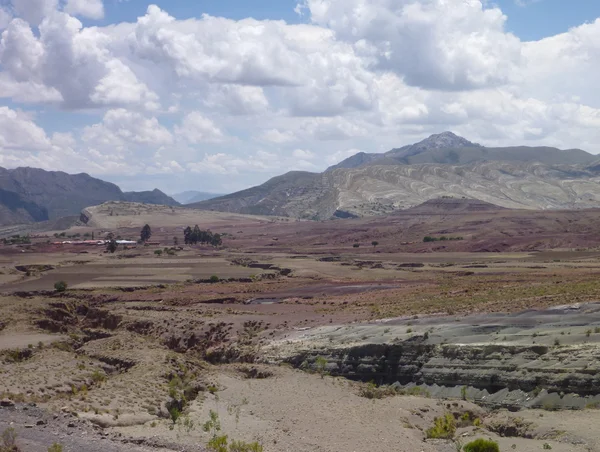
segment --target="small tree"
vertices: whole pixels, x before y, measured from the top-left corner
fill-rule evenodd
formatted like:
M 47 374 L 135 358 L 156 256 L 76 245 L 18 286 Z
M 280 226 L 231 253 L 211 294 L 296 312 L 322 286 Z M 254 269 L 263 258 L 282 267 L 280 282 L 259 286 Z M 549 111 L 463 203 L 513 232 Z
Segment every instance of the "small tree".
M 151 238 L 152 234 L 152 232 L 150 227 L 147 223 L 142 229 L 140 235 L 142 242 L 146 242 L 147 241 Z
M 187 246 L 187 244 L 192 244 L 192 236 L 193 232 L 191 227 L 189 226 L 185 228 L 184 233 L 184 242 Z
M 106 251 L 110 252 L 111 254 L 116 252 L 118 246 L 117 242 L 113 239 L 109 241 L 106 246 Z
M 222 245 L 222 242 L 221 235 L 217 233 L 213 235 L 212 236 L 210 239 L 210 244 L 216 247 Z
M 162 250 L 155 250 L 154 253 L 155 255 L 160 256 L 164 253 L 163 252 Z
M 202 241 L 201 239 L 202 237 L 202 232 L 199 227 L 198 225 L 195 225 L 192 231 L 192 237 L 191 235 L 192 241 L 192 243 L 195 244 Z
M 55 281 L 54 287 L 57 292 L 64 292 L 67 290 L 68 284 L 64 281 L 57 281 L 56 283 Z
M 378 246 L 379 242 L 377 241 L 372 241 L 371 243 L 373 247 L 374 247 Z
M 353 246 L 353 248 L 359 248 L 360 246 L 360 244 L 358 243 L 354 243 Z

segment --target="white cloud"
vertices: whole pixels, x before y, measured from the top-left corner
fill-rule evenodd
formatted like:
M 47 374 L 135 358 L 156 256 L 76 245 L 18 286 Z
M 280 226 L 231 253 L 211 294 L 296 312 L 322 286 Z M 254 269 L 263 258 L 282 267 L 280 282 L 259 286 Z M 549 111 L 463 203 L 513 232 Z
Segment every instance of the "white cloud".
M 276 144 L 282 144 L 291 142 L 297 139 L 293 132 L 286 130 L 283 131 L 278 129 L 270 129 L 265 131 L 260 135 L 259 139 Z
M 12 15 L 8 9 L 4 7 L 0 6 L 0 30 L 6 28 L 12 19 Z
M 34 34 L 28 24 L 20 19 L 13 20 L 2 34 L 0 42 L 0 62 L 5 69 L 5 77 L 14 82 L 25 82 L 44 86 L 47 91 L 54 90 L 60 94 L 65 108 L 81 108 L 99 106 L 138 105 L 148 108 L 156 108 L 157 96 L 149 90 L 145 84 L 139 81 L 131 68 L 115 57 L 106 49 L 112 38 L 99 28 L 83 28 L 80 21 L 64 13 L 55 12 L 43 20 L 39 27 L 39 38 Z
M 189 170 L 195 173 L 216 173 L 225 175 L 226 174 L 238 174 L 238 165 L 233 165 L 236 161 L 230 156 L 224 153 L 219 153 L 215 154 L 207 155 L 200 161 L 187 164 Z M 243 161 L 239 160 L 242 165 Z
M 344 118 L 339 116 L 332 118 L 314 118 L 306 120 L 300 127 L 303 132 L 317 140 L 323 141 L 336 140 L 346 140 L 354 138 L 366 136 L 368 133 L 366 126 L 359 121 Z
M 382 152 L 448 129 L 488 145 L 543 144 L 600 152 L 600 97 L 595 74 L 600 72 L 600 19 L 539 41 L 523 42 L 505 30 L 506 19 L 498 7 L 476 0 L 302 0 L 301 8 L 308 23 L 292 25 L 276 20 L 235 20 L 206 16 L 180 21 L 154 5 L 135 22 L 88 28 L 72 15 L 100 19 L 103 5 L 99 0 L 5 0 L 0 13 L 0 97 L 12 104 L 27 104 L 27 109 L 43 108 L 50 113 L 56 109 L 69 120 L 68 114 L 79 117 L 67 135 L 57 134 L 17 108 L 3 110 L 3 164 L 13 166 L 21 162 L 50 168 L 67 155 L 75 168 L 98 174 L 178 174 L 177 183 L 199 172 L 220 186 L 229 184 L 233 173 L 238 187 L 293 169 L 320 170 L 359 151 Z
M 427 88 L 456 90 L 501 85 L 510 81 L 513 73 L 520 60 L 520 43 L 518 38 L 504 31 L 506 18 L 497 7 L 485 8 L 479 0 L 305 0 L 303 6 L 310 12 L 312 23 L 333 29 L 339 38 L 356 43 L 373 56 L 381 68 L 394 71 L 403 76 L 408 84 Z
M 27 81 L 18 81 L 4 73 L 0 73 L 0 98 L 10 98 L 16 102 L 29 104 L 30 103 L 58 103 L 62 101 L 62 96 L 56 89 L 48 87 L 37 82 Z
M 90 96 L 90 100 L 97 105 L 138 105 L 148 110 L 155 110 L 159 108 L 158 97 L 155 93 L 149 91 L 146 85 L 139 82 L 132 70 L 121 61 L 117 59 L 112 59 L 104 63 L 107 71 L 104 77 L 99 80 Z
M 7 107 L 0 107 L 0 149 L 4 150 L 23 151 L 38 151 L 49 150 L 51 145 L 44 130 L 35 124 L 27 114 L 13 110 Z
M 292 154 L 294 158 L 305 160 L 311 160 L 315 158 L 316 156 L 314 153 L 308 150 L 307 150 L 298 149 L 294 150 Z
M 124 146 L 131 144 L 159 146 L 166 145 L 173 142 L 173 138 L 170 132 L 157 121 L 155 117 L 148 118 L 138 113 L 125 110 L 126 109 L 116 109 L 114 110 L 109 110 L 105 115 L 101 123 L 85 128 L 83 134 L 83 141 L 90 143 L 98 143 L 110 145 Z
M 305 160 L 308 154 L 304 154 L 302 158 L 298 158 L 292 154 L 288 156 L 262 150 L 240 156 L 223 153 L 205 154 L 201 160 L 188 163 L 187 167 L 192 173 L 231 175 L 237 175 L 247 173 L 263 173 L 273 175 L 280 174 L 287 171 L 300 169 L 315 168 L 314 164 Z
M 221 141 L 223 138 L 223 133 L 215 124 L 211 119 L 204 117 L 200 112 L 191 112 L 185 116 L 180 126 L 175 126 L 175 131 L 176 135 L 181 137 L 189 143 L 195 144 L 203 142 L 212 142 Z
M 265 112 L 269 106 L 269 102 L 261 87 L 226 84 L 224 85 L 216 85 L 211 88 L 204 103 L 209 108 L 213 110 L 219 110 L 227 114 L 234 115 L 253 115 Z
M 325 159 L 328 165 L 333 165 L 338 163 L 345 159 L 354 155 L 362 151 L 358 149 L 352 148 L 351 149 L 341 150 L 329 155 Z
M 102 0 L 67 0 L 67 1 L 64 7 L 64 11 L 72 15 L 81 16 L 92 19 L 102 19 L 104 16 L 104 6 Z
M 45 17 L 49 16 L 54 11 L 58 9 L 58 0 L 12 0 L 12 5 L 16 16 L 20 17 L 32 25 L 35 26 L 39 25 Z
M 0 61 L 5 71 L 3 74 L 10 75 L 16 82 L 32 82 L 36 81 L 41 70 L 42 59 L 44 58 L 45 51 L 43 45 L 35 36 L 28 23 L 20 19 L 14 19 L 3 32 L 0 42 Z

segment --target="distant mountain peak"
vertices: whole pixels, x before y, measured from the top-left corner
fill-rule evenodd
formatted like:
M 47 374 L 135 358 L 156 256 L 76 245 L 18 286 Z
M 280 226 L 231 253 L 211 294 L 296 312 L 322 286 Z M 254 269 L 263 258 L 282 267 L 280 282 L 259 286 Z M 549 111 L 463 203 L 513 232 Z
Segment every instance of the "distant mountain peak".
M 414 148 L 419 148 L 419 150 L 424 150 L 448 148 L 482 147 L 480 144 L 474 143 L 449 131 L 446 131 L 438 134 L 434 134 L 423 140 L 411 146 Z

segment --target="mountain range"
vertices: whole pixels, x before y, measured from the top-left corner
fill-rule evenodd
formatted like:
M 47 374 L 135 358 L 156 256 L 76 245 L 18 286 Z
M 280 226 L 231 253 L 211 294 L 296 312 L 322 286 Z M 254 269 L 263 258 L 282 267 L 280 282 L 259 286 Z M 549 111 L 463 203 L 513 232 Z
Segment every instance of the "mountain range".
M 27 168 L 5 169 L 0 167 L 0 225 L 8 225 L 49 220 L 67 216 L 79 215 L 83 208 L 109 201 L 120 201 L 141 202 L 151 204 L 163 204 L 171 206 L 180 205 L 176 201 L 159 190 L 136 192 L 123 192 L 117 185 L 92 177 L 85 173 L 72 175 L 62 172 L 49 171 L 33 168 Z
M 317 220 L 389 214 L 412 207 L 433 199 L 470 199 L 512 209 L 574 209 L 600 207 L 600 161 L 598 157 L 579 149 L 562 150 L 550 147 L 485 147 L 449 132 L 443 132 L 416 143 L 381 153 L 358 153 L 320 173 L 294 171 L 273 178 L 261 185 L 224 196 L 196 191 L 177 193 L 178 201 L 159 190 L 136 192 L 123 192 L 117 185 L 83 174 L 75 174 L 31 168 L 0 169 L 0 225 L 12 225 L 50 220 L 70 216 L 78 216 L 82 209 L 109 201 L 122 201 L 177 206 L 181 203 L 191 208 L 248 214 L 275 215 Z
M 311 219 L 341 218 L 385 214 L 417 205 L 431 199 L 446 197 L 476 199 L 506 208 L 529 209 L 570 209 L 600 207 L 600 164 L 598 157 L 579 149 L 562 150 L 550 147 L 485 147 L 449 132 L 429 136 L 426 140 L 380 154 L 358 153 L 320 173 L 294 171 L 274 178 L 259 186 L 221 197 L 188 205 L 192 208 L 253 214 L 280 215 Z

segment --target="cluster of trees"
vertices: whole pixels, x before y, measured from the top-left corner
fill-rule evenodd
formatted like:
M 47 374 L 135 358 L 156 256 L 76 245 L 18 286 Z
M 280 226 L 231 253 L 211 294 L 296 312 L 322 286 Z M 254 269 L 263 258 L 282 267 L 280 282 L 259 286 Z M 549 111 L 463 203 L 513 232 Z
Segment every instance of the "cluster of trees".
M 2 239 L 2 243 L 5 245 L 24 244 L 30 244 L 31 242 L 30 237 L 27 235 L 23 236 L 17 235 L 10 236 L 12 237 Z
M 221 235 L 217 233 L 213 233 L 209 230 L 201 230 L 198 225 L 196 225 L 192 229 L 189 225 L 184 231 L 184 240 L 185 244 L 195 244 L 199 243 L 204 244 L 209 244 L 213 246 L 219 246 L 222 244 L 222 240 Z
M 377 247 L 379 244 L 379 242 L 377 241 L 372 241 L 371 244 L 373 247 Z M 355 242 L 353 245 L 354 248 L 358 248 L 360 247 L 360 243 Z
M 54 236 L 56 238 L 72 238 L 77 239 L 81 237 L 85 238 L 87 239 L 91 237 L 92 241 L 94 238 L 94 232 L 89 233 L 89 232 L 84 233 L 83 235 L 79 233 L 77 233 L 70 235 L 65 232 L 60 232 L 62 233 L 55 233 Z
M 423 238 L 423 242 L 427 242 L 446 241 L 452 241 L 463 240 L 463 237 L 460 236 L 454 237 L 451 236 L 449 237 L 444 236 L 438 237 L 427 236 Z

